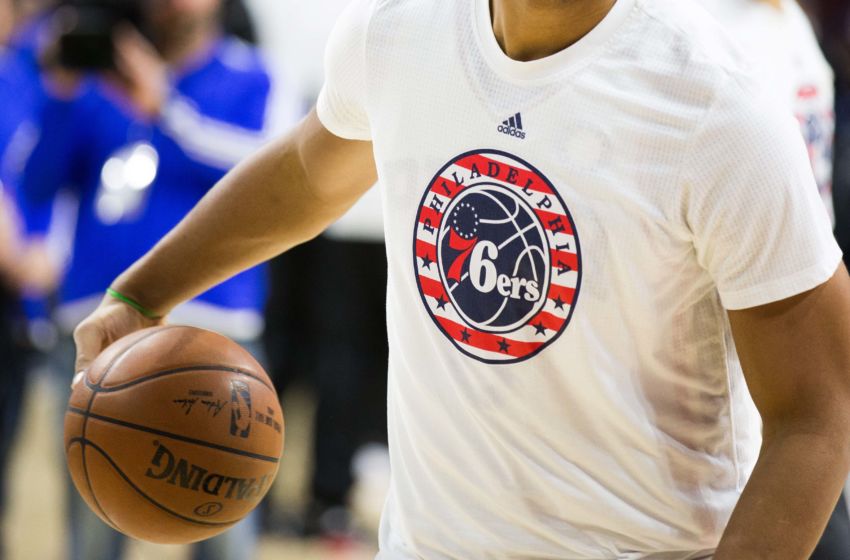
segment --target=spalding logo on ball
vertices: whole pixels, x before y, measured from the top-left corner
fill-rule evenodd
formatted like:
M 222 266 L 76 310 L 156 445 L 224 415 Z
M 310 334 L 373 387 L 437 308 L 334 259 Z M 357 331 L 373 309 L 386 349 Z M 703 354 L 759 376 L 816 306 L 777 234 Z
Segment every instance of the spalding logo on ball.
M 427 310 L 439 328 L 463 354 L 488 363 L 514 363 L 536 355 L 560 335 L 569 323 L 579 291 L 581 276 L 581 252 L 575 225 L 565 204 L 549 180 L 530 164 L 513 155 L 495 150 L 479 150 L 457 156 L 442 168 L 428 185 L 417 214 L 414 236 L 414 264 L 418 286 Z

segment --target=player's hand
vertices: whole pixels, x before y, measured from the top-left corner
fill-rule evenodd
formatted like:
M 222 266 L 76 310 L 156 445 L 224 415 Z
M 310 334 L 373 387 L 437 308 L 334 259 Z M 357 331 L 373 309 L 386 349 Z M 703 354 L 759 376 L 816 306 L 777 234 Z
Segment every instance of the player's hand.
M 125 336 L 141 329 L 164 324 L 164 319 L 151 319 L 144 316 L 139 311 L 124 303 L 107 295 L 96 310 L 78 325 L 74 332 L 74 339 L 76 347 L 75 377 L 72 383 L 72 387 L 78 383 L 94 359 L 108 346 L 115 341 Z

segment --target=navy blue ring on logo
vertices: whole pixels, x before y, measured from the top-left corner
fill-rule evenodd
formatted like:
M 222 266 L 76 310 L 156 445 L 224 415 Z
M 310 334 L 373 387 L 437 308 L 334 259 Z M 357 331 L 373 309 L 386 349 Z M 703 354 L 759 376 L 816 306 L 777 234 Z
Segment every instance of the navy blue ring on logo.
M 441 168 L 428 185 L 418 208 L 413 239 L 414 267 L 419 291 L 428 312 L 438 327 L 462 353 L 486 363 L 515 363 L 534 356 L 555 340 L 564 331 L 572 316 L 579 293 L 582 271 L 580 245 L 574 222 L 564 202 L 550 181 L 532 165 L 517 157 L 499 150 L 483 149 L 464 153 L 454 158 Z

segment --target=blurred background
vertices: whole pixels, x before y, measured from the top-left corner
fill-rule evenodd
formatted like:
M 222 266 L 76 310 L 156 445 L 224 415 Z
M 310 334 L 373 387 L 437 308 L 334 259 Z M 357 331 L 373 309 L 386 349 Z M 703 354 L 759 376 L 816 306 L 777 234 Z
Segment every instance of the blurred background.
M 342 219 L 319 238 L 263 266 L 244 273 L 177 309 L 171 321 L 218 330 L 243 345 L 265 365 L 280 393 L 286 420 L 286 447 L 277 482 L 256 512 L 226 534 L 198 546 L 164 547 L 126 540 L 103 524 L 80 501 L 65 472 L 62 444 L 62 418 L 73 370 L 72 328 L 95 306 L 113 278 L 154 244 L 233 166 L 268 139 L 289 131 L 313 104 L 321 87 L 324 43 L 346 0 L 0 0 L 0 365 L 0 506 L 2 513 L 0 557 L 15 560 L 139 560 L 362 559 L 375 557 L 378 519 L 389 480 L 385 410 L 387 347 L 384 317 L 386 270 L 380 200 L 374 188 Z M 799 37 L 757 15 L 777 30 L 773 45 L 745 25 L 729 31 L 761 45 L 765 59 L 786 56 L 802 68 L 787 88 L 789 105 L 799 119 L 825 203 L 834 208 L 837 238 L 850 255 L 850 5 L 844 0 L 807 0 L 801 5 L 811 19 L 804 31 L 816 39 L 830 66 L 798 56 Z M 763 0 L 727 0 L 753 5 Z
M 379 197 L 372 192 L 327 234 L 276 261 L 243 274 L 176 310 L 171 321 L 214 329 L 241 343 L 264 364 L 280 393 L 286 419 L 286 447 L 278 479 L 263 504 L 250 517 L 224 535 L 197 546 L 157 546 L 124 539 L 91 514 L 69 483 L 62 450 L 62 418 L 73 366 L 72 327 L 95 306 L 112 277 L 152 246 L 236 163 L 274 135 L 285 134 L 312 106 L 321 86 L 324 43 L 345 1 L 209 0 L 0 0 L 0 178 L 3 184 L 0 220 L 1 338 L 4 389 L 0 389 L 0 467 L 2 474 L 2 558 L 96 560 L 143 559 L 249 560 L 255 558 L 373 558 L 376 550 L 376 529 L 389 478 L 385 417 L 386 333 L 384 320 L 386 271 Z

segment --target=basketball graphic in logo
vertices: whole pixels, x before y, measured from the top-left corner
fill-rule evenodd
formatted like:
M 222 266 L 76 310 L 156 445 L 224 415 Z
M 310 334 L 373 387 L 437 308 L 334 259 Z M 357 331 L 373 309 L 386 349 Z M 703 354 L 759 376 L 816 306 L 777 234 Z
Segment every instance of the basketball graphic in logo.
M 481 150 L 460 155 L 443 167 L 429 184 L 418 210 L 414 239 L 414 263 L 418 286 L 427 310 L 438 326 L 463 353 L 487 363 L 512 363 L 531 357 L 555 340 L 569 323 L 580 286 L 581 272 L 580 246 L 574 223 L 563 201 L 547 178 L 529 164 L 512 155 L 497 150 Z

